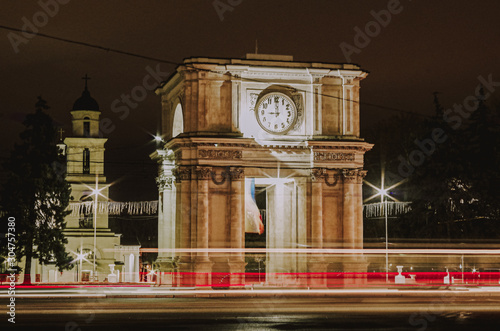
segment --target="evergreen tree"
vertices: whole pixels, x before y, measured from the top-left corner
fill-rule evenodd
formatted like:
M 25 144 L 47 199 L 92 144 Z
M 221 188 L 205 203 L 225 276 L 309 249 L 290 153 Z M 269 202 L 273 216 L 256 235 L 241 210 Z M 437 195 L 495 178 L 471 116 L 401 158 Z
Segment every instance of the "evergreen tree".
M 71 268 L 70 258 L 65 249 L 66 240 L 62 231 L 65 229 L 65 216 L 69 214 L 67 210 L 70 198 L 71 189 L 69 184 L 65 179 L 64 167 L 65 161 L 57 146 L 57 135 L 56 128 L 51 117 L 44 112 L 49 108 L 44 100 L 39 96 L 36 106 L 36 113 L 27 115 L 23 123 L 26 128 L 20 135 L 21 143 L 15 145 L 10 157 L 3 165 L 8 178 L 1 192 L 1 208 L 4 213 L 4 222 L 9 217 L 15 217 L 16 249 L 16 258 L 19 262 L 23 256 L 26 261 L 24 283 L 30 284 L 31 264 L 32 258 L 38 258 L 40 263 L 54 263 L 60 271 Z

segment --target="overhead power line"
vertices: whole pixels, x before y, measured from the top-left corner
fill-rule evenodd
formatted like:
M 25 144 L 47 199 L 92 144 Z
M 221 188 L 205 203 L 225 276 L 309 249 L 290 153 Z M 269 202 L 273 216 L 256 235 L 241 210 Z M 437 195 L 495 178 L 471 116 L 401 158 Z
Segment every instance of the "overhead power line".
M 134 57 L 174 65 L 176 66 L 181 65 L 176 61 L 174 61 L 157 58 L 136 53 L 130 52 L 102 46 L 90 43 L 50 35 L 42 33 L 37 33 L 3 25 L 0 25 L 0 29 L 29 34 L 63 42 L 79 45 L 84 47 L 88 47 L 105 51 Z M 356 100 L 352 100 L 325 94 L 307 91 L 306 90 L 294 89 L 300 92 L 324 96 L 325 97 L 354 102 L 359 104 L 391 111 L 423 117 L 430 117 L 432 116 L 417 113 L 406 110 L 369 103 L 361 102 Z M 201 71 L 214 72 L 213 70 L 196 68 L 191 64 L 184 64 L 184 65 Z M 240 79 L 255 82 L 259 82 L 261 80 L 237 77 Z M 234 77 L 231 73 L 224 73 L 227 75 Z

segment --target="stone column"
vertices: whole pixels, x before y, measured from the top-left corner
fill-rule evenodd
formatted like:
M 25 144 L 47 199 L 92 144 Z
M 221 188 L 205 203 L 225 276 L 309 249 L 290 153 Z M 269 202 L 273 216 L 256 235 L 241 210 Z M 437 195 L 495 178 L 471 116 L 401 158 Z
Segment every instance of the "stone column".
M 360 170 L 357 174 L 356 182 L 355 187 L 356 200 L 354 208 L 355 208 L 355 236 L 356 234 L 355 247 L 357 249 L 362 249 L 363 247 L 363 203 L 362 188 L 363 178 L 366 176 L 367 172 L 366 170 Z
M 323 248 L 323 184 L 324 178 L 326 171 L 325 169 L 313 169 L 312 179 L 311 202 L 311 245 L 315 248 Z
M 179 248 L 184 249 L 192 248 L 191 243 L 191 169 L 188 167 L 180 167 L 175 170 L 176 182 L 180 183 L 180 221 L 179 223 L 181 227 L 180 232 L 180 243 Z M 190 254 L 182 253 L 181 256 L 182 256 L 181 261 L 190 262 Z
M 139 260 L 139 254 L 138 251 L 135 255 L 134 253 L 134 264 L 133 269 L 134 267 L 133 277 L 133 281 L 137 283 L 138 283 L 140 279 Z M 137 252 L 139 249 L 138 247 Z
M 343 114 L 342 118 L 343 126 L 342 135 L 353 135 L 354 131 L 354 123 L 353 118 L 354 116 L 353 111 L 354 111 L 353 107 L 354 105 L 352 92 L 353 86 L 353 82 L 354 76 L 349 76 L 345 75 L 341 76 L 342 80 L 343 96 L 342 103 L 343 101 Z
M 191 240 L 191 181 L 192 172 L 190 167 L 180 166 L 175 169 L 174 173 L 176 181 L 176 185 L 178 189 L 177 193 L 178 203 L 177 202 L 176 224 L 180 227 L 176 232 L 176 236 L 178 236 L 178 243 L 176 244 L 176 248 L 183 249 L 192 249 Z M 182 252 L 176 254 L 175 258 L 179 260 L 178 268 L 178 272 L 175 276 L 176 278 L 173 282 L 180 286 L 192 286 L 193 282 L 191 278 L 192 267 L 191 262 L 192 262 L 191 253 Z
M 163 149 L 157 151 L 157 159 L 159 166 L 159 174 L 156 180 L 159 192 L 158 211 L 158 246 L 159 250 L 158 255 L 157 262 L 160 268 L 161 274 L 159 281 L 163 284 L 172 285 L 173 262 L 175 243 L 176 213 L 176 202 L 173 171 L 175 166 L 174 154 L 171 150 Z
M 156 180 L 159 189 L 160 195 L 158 210 L 158 249 L 159 247 L 158 258 L 159 262 L 163 262 L 172 259 L 174 252 L 172 251 L 175 247 L 175 211 L 176 207 L 175 200 L 175 189 L 173 184 L 174 180 L 170 170 L 170 176 L 163 172 Z
M 358 249 L 362 248 L 363 240 L 362 196 L 361 191 L 362 180 L 366 172 L 356 169 L 343 169 L 344 183 L 344 247 L 351 249 Z M 343 272 L 347 274 L 344 280 L 344 285 L 350 285 L 354 284 L 361 285 L 366 281 L 367 262 L 362 253 L 356 254 L 345 254 L 343 258 Z
M 230 191 L 230 223 L 231 249 L 245 249 L 245 237 L 244 226 L 245 222 L 244 205 L 244 168 L 232 168 L 228 174 L 231 180 Z M 229 261 L 230 284 L 244 284 L 245 261 L 244 258 L 245 254 L 241 252 L 231 254 Z
M 211 281 L 211 275 L 210 275 L 212 264 L 210 261 L 208 252 L 209 246 L 209 202 L 208 181 L 211 176 L 211 168 L 207 167 L 199 167 L 196 169 L 197 193 L 198 201 L 197 199 L 196 236 L 196 247 L 199 251 L 196 255 L 194 270 L 195 274 L 195 285 L 209 285 Z
M 355 228 L 355 215 L 356 193 L 355 186 L 357 179 L 357 170 L 353 169 L 344 169 L 343 172 L 343 218 L 342 222 L 343 226 L 343 236 L 344 248 L 353 249 L 355 248 L 356 231 Z
M 312 170 L 311 183 L 312 186 L 311 191 L 311 244 L 313 248 L 318 249 L 324 248 L 323 247 L 323 187 L 326 174 L 326 169 L 316 168 Z M 310 274 L 308 282 L 310 287 L 319 288 L 325 288 L 327 284 L 326 271 L 327 273 L 328 264 L 322 254 L 316 254 L 308 260 L 308 270 Z

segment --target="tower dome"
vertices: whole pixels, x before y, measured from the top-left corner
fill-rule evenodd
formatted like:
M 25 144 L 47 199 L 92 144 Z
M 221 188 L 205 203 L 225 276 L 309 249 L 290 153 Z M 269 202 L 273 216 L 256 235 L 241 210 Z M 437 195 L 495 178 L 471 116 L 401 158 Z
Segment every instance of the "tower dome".
M 85 88 L 80 98 L 77 99 L 74 103 L 72 110 L 88 110 L 99 111 L 99 107 L 97 101 L 93 98 L 90 96 L 90 92 L 88 90 L 87 84 L 87 80 L 90 79 L 86 74 L 84 78 L 85 80 Z

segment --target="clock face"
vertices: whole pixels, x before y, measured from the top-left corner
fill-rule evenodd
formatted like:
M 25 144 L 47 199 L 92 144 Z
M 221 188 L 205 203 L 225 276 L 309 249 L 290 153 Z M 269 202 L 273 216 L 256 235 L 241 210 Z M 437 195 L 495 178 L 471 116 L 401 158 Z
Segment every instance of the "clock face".
M 273 134 L 285 134 L 293 127 L 297 119 L 297 110 L 293 101 L 287 96 L 281 93 L 270 93 L 265 95 L 260 99 L 255 108 L 256 116 L 259 125 L 266 131 Z

